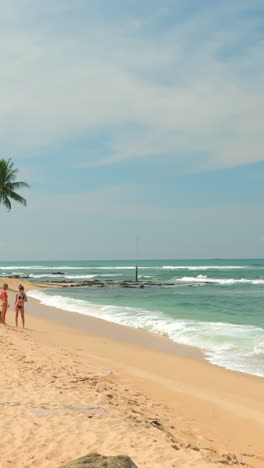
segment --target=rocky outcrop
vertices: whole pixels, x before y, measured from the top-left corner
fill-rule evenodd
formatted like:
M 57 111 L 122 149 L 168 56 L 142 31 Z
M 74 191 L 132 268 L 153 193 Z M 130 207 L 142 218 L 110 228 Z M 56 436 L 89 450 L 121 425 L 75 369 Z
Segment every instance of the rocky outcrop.
M 109 456 L 105 456 L 95 453 L 93 453 L 80 458 L 66 464 L 59 468 L 137 468 L 133 461 L 127 456 L 117 456 L 113 457 Z
M 54 280 L 46 282 L 42 282 L 42 284 L 56 284 L 61 285 L 64 287 L 77 287 L 90 286 L 88 287 L 95 286 L 100 287 L 115 286 L 119 286 L 123 288 L 143 288 L 146 286 L 155 286 L 159 287 L 166 286 L 175 286 L 175 283 L 157 283 L 149 281 L 147 282 L 137 282 L 130 280 L 118 281 L 108 280 L 104 281 L 98 280 L 87 280 L 76 282 L 70 282 L 66 280 Z

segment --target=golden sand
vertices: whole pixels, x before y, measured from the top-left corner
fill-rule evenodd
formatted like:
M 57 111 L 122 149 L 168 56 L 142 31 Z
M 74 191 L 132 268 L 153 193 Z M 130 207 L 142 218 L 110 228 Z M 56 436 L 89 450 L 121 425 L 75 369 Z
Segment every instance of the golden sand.
M 73 459 L 94 451 L 107 455 L 129 455 L 139 468 L 206 467 L 221 467 L 225 464 L 258 467 L 264 467 L 263 435 L 264 431 L 264 379 L 224 370 L 201 360 L 175 354 L 172 350 L 163 351 L 163 340 L 142 332 L 121 327 L 102 321 L 85 317 L 93 332 L 81 331 L 83 317 L 43 306 L 31 298 L 25 309 L 32 313 L 26 315 L 26 330 L 16 329 L 14 325 L 14 312 L 11 308 L 7 314 L 7 326 L 0 325 L 1 374 L 0 389 L 1 416 L 0 421 L 0 468 L 55 468 Z M 61 323 L 61 317 L 70 317 L 75 319 L 75 327 Z M 21 280 L 8 280 L 10 289 L 16 290 Z M 23 281 L 25 289 L 33 289 L 32 283 Z M 10 293 L 10 307 L 15 299 Z M 43 319 L 32 314 L 49 317 Z M 145 336 L 148 347 L 143 346 Z

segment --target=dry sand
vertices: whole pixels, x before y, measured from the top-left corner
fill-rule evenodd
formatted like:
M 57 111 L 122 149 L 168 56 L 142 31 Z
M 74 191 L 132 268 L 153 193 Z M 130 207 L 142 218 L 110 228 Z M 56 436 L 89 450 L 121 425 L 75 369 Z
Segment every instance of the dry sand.
M 179 355 L 179 348 L 168 345 L 169 340 L 86 317 L 86 327 L 81 321 L 83 317 L 43 306 L 30 298 L 26 309 L 33 315 L 26 314 L 26 330 L 14 328 L 14 310 L 9 310 L 7 316 L 7 326 L 0 325 L 1 374 L 0 389 L 1 418 L 0 423 L 0 467 L 24 468 L 28 467 L 55 468 L 68 461 L 94 451 L 107 455 L 125 454 L 130 456 L 139 468 L 206 467 L 243 462 L 252 467 L 264 467 L 263 435 L 264 431 L 264 379 L 224 370 L 201 360 L 192 358 L 193 350 Z M 17 289 L 19 280 L 7 280 L 11 289 Z M 75 325 L 62 323 L 63 317 L 67 320 L 75 319 Z M 32 289 L 32 283 L 24 282 L 26 289 Z M 79 329 L 90 327 L 93 332 Z M 10 301 L 13 306 L 14 297 Z

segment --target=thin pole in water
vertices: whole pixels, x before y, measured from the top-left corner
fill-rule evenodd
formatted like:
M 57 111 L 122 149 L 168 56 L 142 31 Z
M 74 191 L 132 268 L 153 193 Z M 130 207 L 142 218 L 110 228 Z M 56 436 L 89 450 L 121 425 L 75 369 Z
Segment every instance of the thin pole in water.
M 139 238 L 137 235 L 136 240 L 136 257 L 138 260 L 139 252 Z M 135 281 L 138 282 L 138 266 L 136 263 L 136 277 Z

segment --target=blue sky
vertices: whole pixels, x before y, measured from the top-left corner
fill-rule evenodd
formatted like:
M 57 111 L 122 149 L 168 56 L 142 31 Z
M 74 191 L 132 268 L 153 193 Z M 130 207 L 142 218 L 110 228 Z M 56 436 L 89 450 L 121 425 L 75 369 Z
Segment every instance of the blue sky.
M 135 258 L 135 237 L 140 236 L 140 258 L 264 257 L 263 187 L 264 169 L 263 159 L 264 137 L 264 68 L 263 63 L 264 41 L 264 3 L 259 0 L 186 1 L 182 0 L 74 0 L 45 0 L 0 0 L 0 57 L 1 63 L 0 86 L 0 129 L 1 157 L 12 157 L 21 171 L 21 176 L 31 184 L 27 210 L 16 206 L 11 213 L 0 210 L 1 235 L 0 244 L 2 260 L 24 259 Z

